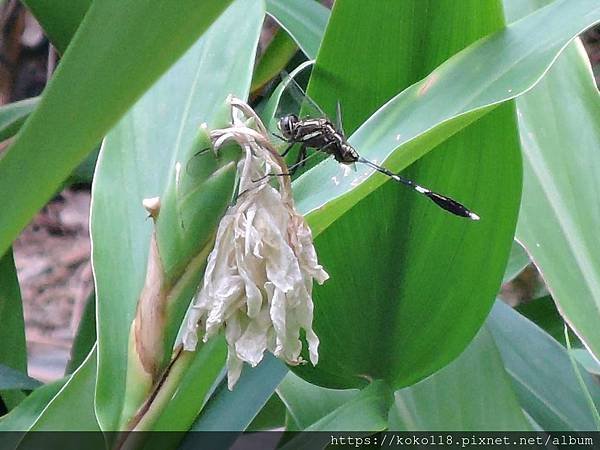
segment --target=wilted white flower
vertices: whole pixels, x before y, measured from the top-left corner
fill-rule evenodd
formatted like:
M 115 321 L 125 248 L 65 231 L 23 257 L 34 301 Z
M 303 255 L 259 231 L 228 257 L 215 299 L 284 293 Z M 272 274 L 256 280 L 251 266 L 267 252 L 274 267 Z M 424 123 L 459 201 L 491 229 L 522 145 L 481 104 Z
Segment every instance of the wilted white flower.
M 228 349 L 228 383 L 230 390 L 239 379 L 244 361 L 255 367 L 261 360 L 266 349 L 292 366 L 304 362 L 300 356 L 301 349 L 300 330 L 304 330 L 312 365 L 317 364 L 319 339 L 312 329 L 313 312 L 312 291 L 313 279 L 322 284 L 329 276 L 318 263 L 311 232 L 304 219 L 294 208 L 289 177 L 278 177 L 278 190 L 270 184 L 266 174 L 287 172 L 287 167 L 268 140 L 268 135 L 260 120 L 250 108 L 239 100 L 232 99 L 232 105 L 254 119 L 259 131 L 249 128 L 236 118 L 232 127 L 211 132 L 216 150 L 227 140 L 236 139 L 246 154 L 237 167 L 240 180 L 238 201 L 227 212 L 219 224 L 214 248 L 209 256 L 203 282 L 188 313 L 183 342 L 185 350 L 195 350 L 198 332 L 205 342 L 224 328 Z

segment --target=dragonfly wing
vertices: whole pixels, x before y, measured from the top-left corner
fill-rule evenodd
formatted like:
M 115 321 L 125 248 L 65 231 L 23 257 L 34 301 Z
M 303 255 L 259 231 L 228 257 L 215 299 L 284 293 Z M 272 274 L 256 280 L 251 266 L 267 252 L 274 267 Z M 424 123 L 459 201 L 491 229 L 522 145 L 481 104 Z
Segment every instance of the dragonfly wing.
M 282 85 L 284 86 L 276 114 L 276 118 L 280 118 L 286 115 L 295 114 L 302 119 L 309 118 L 318 118 L 327 117 L 322 109 L 314 100 L 310 98 L 296 80 L 286 72 L 282 72 Z
M 336 122 L 337 130 L 343 135 L 341 136 L 346 136 L 343 126 L 342 115 L 342 110 L 340 101 L 338 100 L 336 104 Z

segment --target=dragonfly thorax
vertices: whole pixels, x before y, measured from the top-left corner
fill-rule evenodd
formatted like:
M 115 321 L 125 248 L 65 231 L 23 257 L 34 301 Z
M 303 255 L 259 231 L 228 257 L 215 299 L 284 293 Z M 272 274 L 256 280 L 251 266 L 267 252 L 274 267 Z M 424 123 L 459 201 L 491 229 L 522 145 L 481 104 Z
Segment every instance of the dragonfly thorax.
M 302 145 L 306 148 L 313 148 L 317 150 L 334 156 L 337 161 L 346 164 L 357 162 L 359 157 L 358 153 L 346 141 L 343 135 L 327 118 L 305 119 L 300 119 L 294 114 L 290 114 L 282 117 L 277 124 L 283 138 L 290 143 L 297 143 Z

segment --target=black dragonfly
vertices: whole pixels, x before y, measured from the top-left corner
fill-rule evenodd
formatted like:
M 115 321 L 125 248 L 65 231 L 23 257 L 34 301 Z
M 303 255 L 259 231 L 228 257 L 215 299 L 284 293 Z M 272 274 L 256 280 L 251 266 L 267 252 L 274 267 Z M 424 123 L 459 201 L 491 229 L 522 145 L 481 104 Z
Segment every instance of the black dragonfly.
M 333 156 L 338 163 L 347 164 L 360 163 L 365 164 L 377 171 L 427 197 L 440 207 L 455 215 L 473 220 L 480 220 L 479 216 L 457 201 L 451 198 L 432 191 L 361 156 L 347 141 L 341 121 L 341 109 L 339 101 L 337 105 L 337 121 L 336 125 L 329 119 L 323 111 L 302 89 L 291 76 L 286 74 L 283 81 L 288 84 L 286 89 L 298 104 L 302 105 L 301 111 L 309 110 L 311 115 L 301 119 L 297 114 L 288 114 L 280 116 L 277 125 L 280 135 L 274 132 L 275 136 L 289 144 L 282 156 L 286 155 L 295 144 L 300 144 L 300 149 L 297 162 L 289 168 L 289 174 L 273 174 L 277 175 L 292 175 L 297 168 L 305 163 L 313 155 L 307 156 L 308 148 Z

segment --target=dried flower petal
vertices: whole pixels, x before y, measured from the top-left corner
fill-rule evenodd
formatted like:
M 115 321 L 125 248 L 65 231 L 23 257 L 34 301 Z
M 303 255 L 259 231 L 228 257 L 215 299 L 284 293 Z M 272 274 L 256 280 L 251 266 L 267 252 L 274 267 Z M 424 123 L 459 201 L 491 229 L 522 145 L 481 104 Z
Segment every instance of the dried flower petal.
M 188 313 L 186 330 L 183 336 L 184 350 L 194 350 L 197 344 L 197 333 L 202 333 L 204 342 L 224 328 L 229 351 L 227 360 L 229 389 L 233 387 L 240 375 L 243 361 L 255 366 L 261 361 L 266 350 L 293 366 L 304 362 L 300 355 L 302 347 L 301 330 L 305 332 L 311 363 L 317 365 L 319 340 L 312 328 L 313 312 L 312 293 L 313 279 L 322 284 L 329 276 L 318 263 L 311 232 L 304 219 L 294 208 L 289 177 L 278 177 L 279 190 L 270 185 L 264 177 L 270 173 L 286 173 L 288 168 L 270 144 L 267 133 L 260 120 L 248 106 L 233 98 L 231 104 L 255 120 L 258 131 L 247 127 L 236 118 L 232 127 L 211 132 L 215 148 L 233 138 L 244 148 L 245 156 L 238 166 L 240 178 L 239 196 L 235 205 L 230 208 L 220 222 L 213 250 L 209 256 L 203 283 Z

